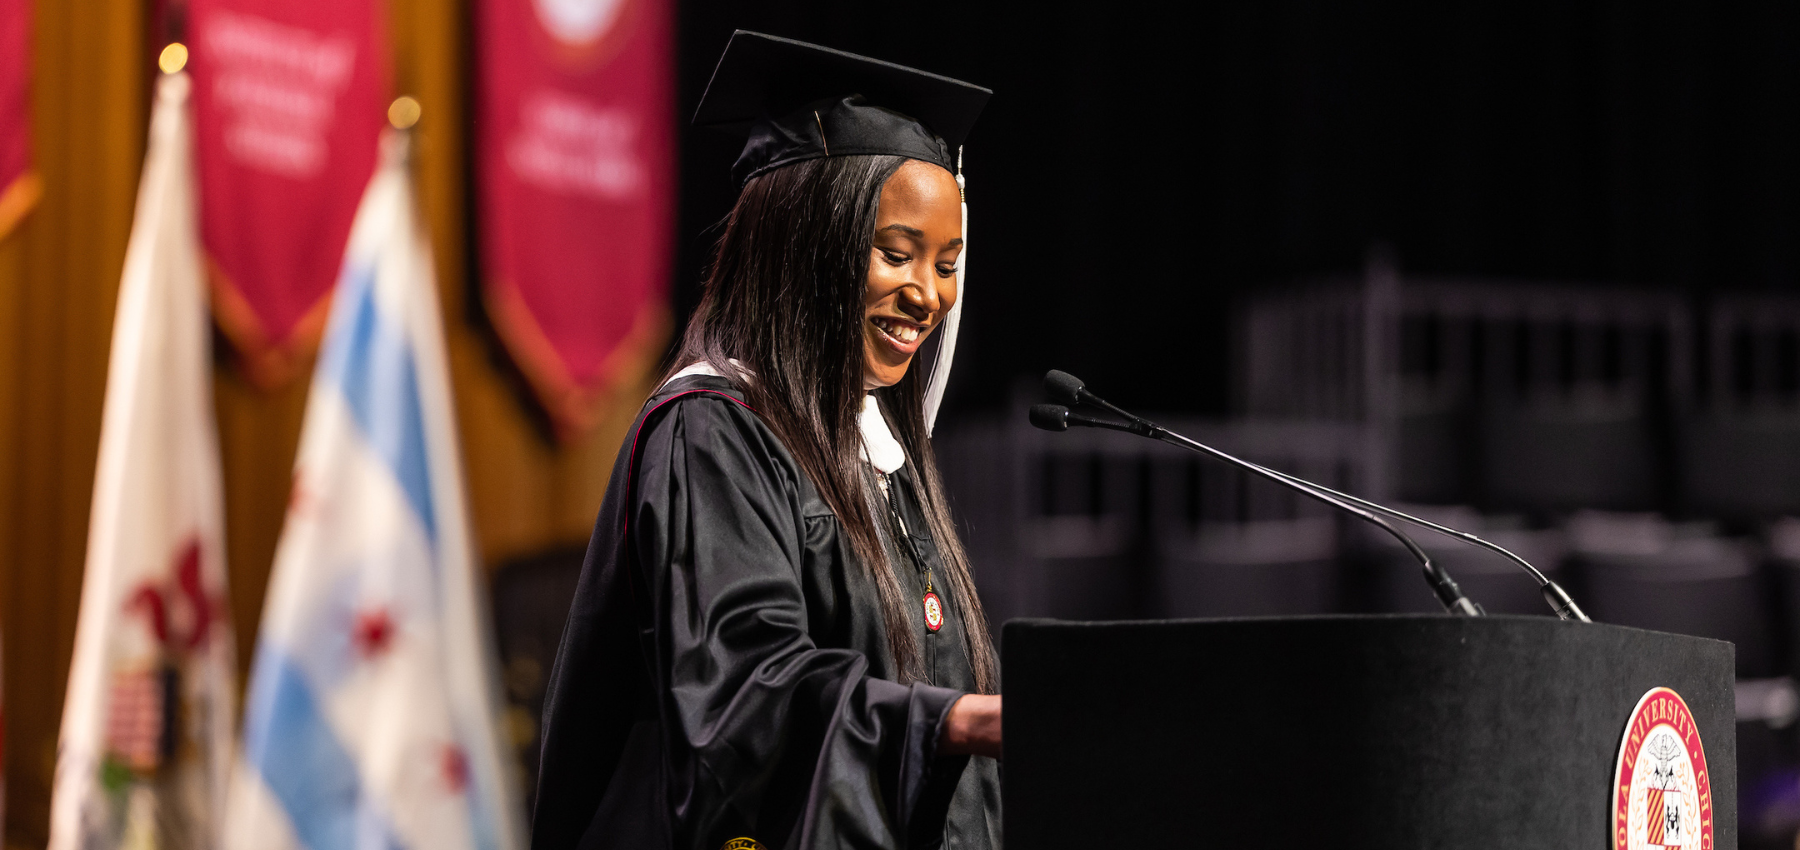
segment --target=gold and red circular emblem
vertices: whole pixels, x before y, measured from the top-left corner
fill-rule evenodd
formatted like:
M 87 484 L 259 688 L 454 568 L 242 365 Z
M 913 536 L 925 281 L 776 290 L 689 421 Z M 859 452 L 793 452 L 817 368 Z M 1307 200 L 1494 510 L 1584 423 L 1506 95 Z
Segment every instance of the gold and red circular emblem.
M 744 837 L 731 839 L 721 846 L 720 850 L 764 850 L 763 846 L 752 838 Z
M 1712 794 L 1702 742 L 1693 715 L 1681 697 L 1674 690 L 1662 686 L 1646 692 L 1630 715 L 1620 747 L 1613 786 L 1613 850 L 1660 850 L 1667 847 L 1688 850 L 1714 850 Z
M 926 592 L 923 599 L 923 604 L 926 627 L 933 632 L 938 632 L 943 623 L 943 613 L 941 599 L 933 592 Z

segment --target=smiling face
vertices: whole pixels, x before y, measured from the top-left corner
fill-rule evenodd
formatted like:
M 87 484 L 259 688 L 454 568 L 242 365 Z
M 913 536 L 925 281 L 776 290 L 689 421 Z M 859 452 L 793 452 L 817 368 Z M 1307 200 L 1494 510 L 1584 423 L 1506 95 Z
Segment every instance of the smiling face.
M 864 389 L 892 386 L 903 378 L 917 350 L 954 304 L 958 294 L 954 268 L 963 247 L 960 196 L 954 177 L 942 167 L 910 159 L 887 181 L 881 193 L 865 291 L 864 348 Z

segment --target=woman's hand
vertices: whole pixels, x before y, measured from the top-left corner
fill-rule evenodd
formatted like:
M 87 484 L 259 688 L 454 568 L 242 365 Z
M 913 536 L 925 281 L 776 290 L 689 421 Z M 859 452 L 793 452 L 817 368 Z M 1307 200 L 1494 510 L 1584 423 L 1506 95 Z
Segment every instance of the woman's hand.
M 969 754 L 1000 758 L 1002 754 L 1002 697 L 995 695 L 971 695 L 963 696 L 953 703 L 944 721 L 938 748 L 939 754 L 950 755 Z

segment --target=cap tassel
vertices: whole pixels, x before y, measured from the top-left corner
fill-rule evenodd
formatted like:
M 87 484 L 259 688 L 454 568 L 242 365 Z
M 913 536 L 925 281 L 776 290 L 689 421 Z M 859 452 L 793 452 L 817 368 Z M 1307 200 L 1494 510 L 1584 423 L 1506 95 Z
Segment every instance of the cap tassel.
M 955 266 L 955 276 L 957 283 L 957 299 L 944 318 L 939 346 L 924 398 L 924 417 L 928 436 L 934 431 L 936 417 L 942 402 L 953 362 L 962 311 L 966 301 L 965 271 L 968 248 L 968 208 L 966 200 L 966 182 L 962 172 L 962 147 L 958 145 L 955 180 L 959 188 L 963 245 Z

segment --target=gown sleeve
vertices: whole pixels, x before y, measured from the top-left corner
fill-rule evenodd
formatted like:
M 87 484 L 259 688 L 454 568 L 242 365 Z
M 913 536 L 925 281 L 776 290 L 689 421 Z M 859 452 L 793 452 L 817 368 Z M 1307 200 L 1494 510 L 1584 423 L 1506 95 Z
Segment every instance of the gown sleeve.
M 869 659 L 859 650 L 818 647 L 811 638 L 801 574 L 806 548 L 819 542 L 802 513 L 798 471 L 787 452 L 746 406 L 726 396 L 708 393 L 683 398 L 643 436 L 630 523 L 653 622 L 652 676 L 659 680 L 673 846 L 712 850 L 733 838 L 750 837 L 771 848 L 931 848 L 941 843 L 946 813 L 967 758 L 935 756 L 940 727 L 959 691 L 919 684 L 904 685 L 868 675 Z

